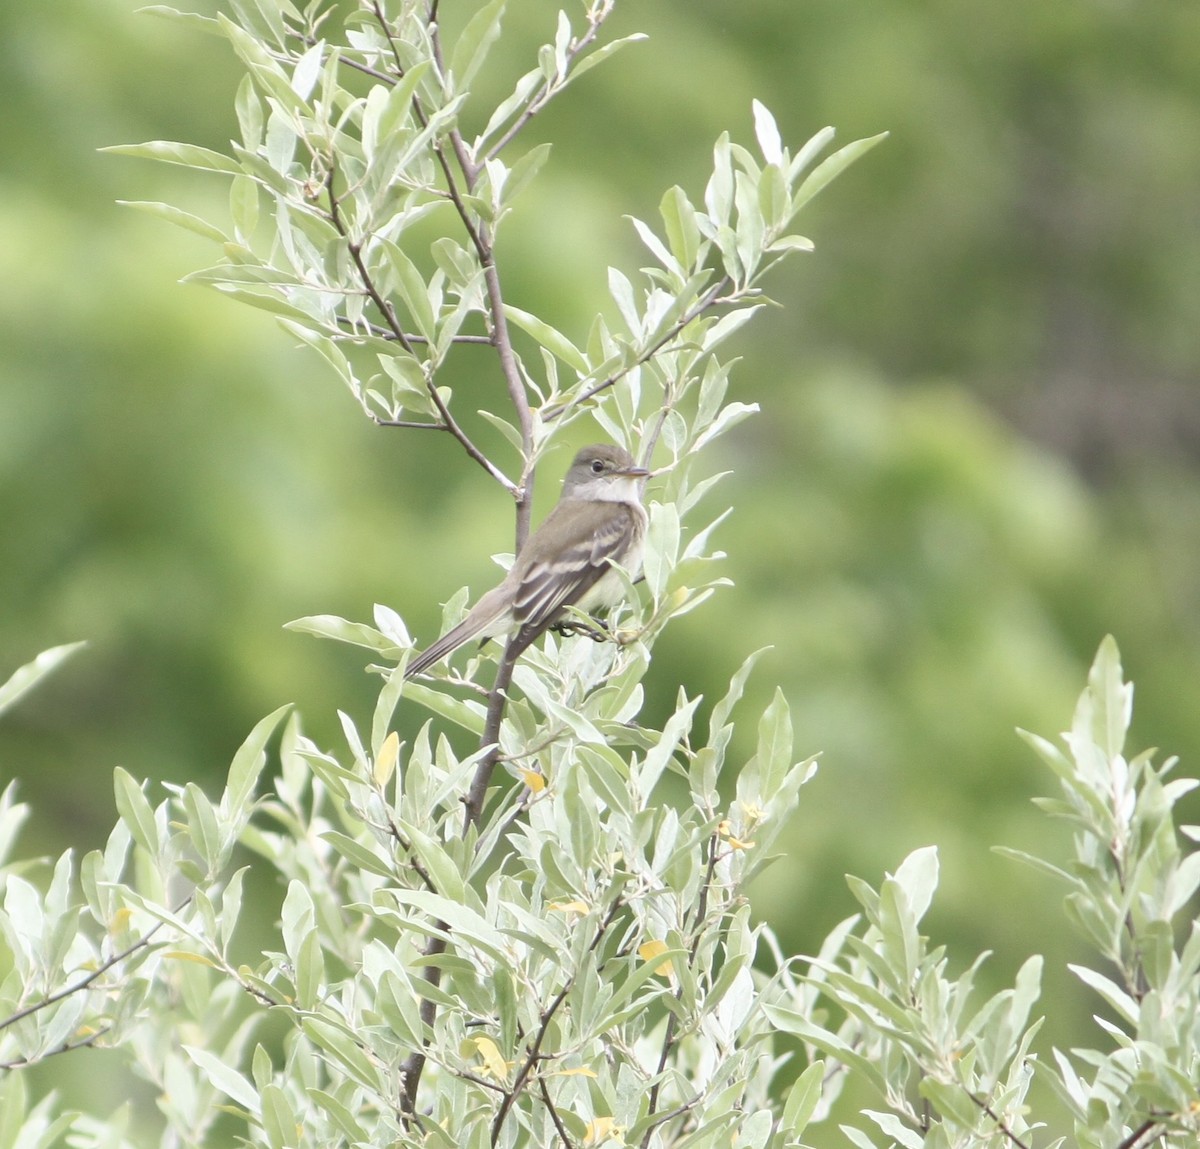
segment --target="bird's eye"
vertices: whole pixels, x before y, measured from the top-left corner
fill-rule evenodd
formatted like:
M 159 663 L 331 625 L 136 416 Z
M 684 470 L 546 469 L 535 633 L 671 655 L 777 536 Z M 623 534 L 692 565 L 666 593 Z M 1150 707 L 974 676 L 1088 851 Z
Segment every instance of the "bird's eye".
M 604 460 L 596 459 L 591 462 L 591 471 L 595 474 L 601 474 L 605 469 L 605 465 L 603 461 Z

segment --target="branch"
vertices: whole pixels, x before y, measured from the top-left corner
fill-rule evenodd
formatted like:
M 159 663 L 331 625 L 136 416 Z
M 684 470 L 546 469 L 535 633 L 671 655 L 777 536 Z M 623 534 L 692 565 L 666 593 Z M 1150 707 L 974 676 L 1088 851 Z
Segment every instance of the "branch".
M 413 358 L 417 359 L 412 343 L 408 339 L 392 304 L 380 291 L 369 271 L 362 254 L 363 243 L 353 239 L 345 222 L 334 187 L 336 164 L 331 155 L 326 184 L 330 205 L 330 221 L 340 236 L 345 239 L 359 278 L 365 290 L 385 320 L 388 328 L 397 341 Z M 457 423 L 431 378 L 425 376 L 426 389 L 446 430 L 456 438 L 470 457 L 511 493 L 516 493 L 518 488 L 473 442 Z
M 541 1052 L 551 1022 L 575 983 L 575 975 L 572 974 L 549 1005 L 542 1011 L 537 1032 L 511 1088 L 498 1110 L 492 1126 L 491 1141 L 493 1148 L 498 1145 L 503 1124 L 527 1082 L 535 1064 L 544 1056 Z M 618 894 L 598 928 L 586 952 L 590 954 L 598 947 L 624 903 L 622 897 Z
M 537 627 L 524 626 L 508 640 L 497 671 L 496 678 L 489 693 L 484 728 L 479 746 L 489 748 L 477 766 L 464 803 L 464 815 L 463 834 L 480 823 L 491 778 L 500 756 L 499 734 L 509 688 L 517 659 L 537 636 Z
M 0 1022 L 1 1031 L 32 1015 L 90 987 L 99 977 L 141 949 L 147 947 L 156 933 L 166 924 L 164 920 L 160 920 L 140 938 L 129 946 L 103 962 L 95 969 L 77 981 L 27 1006 Z
M 603 0 L 589 14 L 589 28 L 579 39 L 573 39 L 568 48 L 562 74 L 544 80 L 540 88 L 529 101 L 522 112 L 510 127 L 485 153 L 484 162 L 494 158 L 521 132 L 531 119 L 547 105 L 552 98 L 566 86 L 571 65 L 582 51 L 594 41 L 601 27 L 614 8 L 614 0 Z
M 641 352 L 635 360 L 604 380 L 589 387 L 586 391 L 542 412 L 542 419 L 547 422 L 558 418 L 569 410 L 613 386 L 624 378 L 633 370 L 655 357 L 661 349 L 674 339 L 695 319 L 719 302 L 732 302 L 733 298 L 723 301 L 718 298 L 731 281 L 727 275 L 723 275 L 659 340 Z
M 712 833 L 709 838 L 705 879 L 701 885 L 695 909 L 692 940 L 689 949 L 689 964 L 694 963 L 699 947 L 704 920 L 707 914 L 709 892 L 714 881 L 717 858 L 718 834 Z M 651 1088 L 647 1106 L 647 1116 L 655 1113 L 666 1063 L 676 1039 L 679 1014 L 673 1011 L 668 1018 L 654 1084 Z M 641 1144 L 641 1149 L 647 1149 L 654 1129 L 659 1122 L 654 1122 L 647 1128 Z M 677 1001 L 682 1000 L 683 988 L 680 984 L 674 995 Z
M 999 1133 L 1006 1138 L 1018 1149 L 1030 1149 L 1029 1144 L 1024 1141 L 1009 1128 L 1001 1117 L 991 1108 L 990 1104 L 983 1099 L 968 1091 L 968 1097 L 994 1122 Z M 1133 1141 L 1128 1144 L 1122 1143 L 1121 1149 L 1132 1149 Z M 1140 1135 L 1140 1133 L 1135 1135 L 1134 1141 Z M 1150 1122 L 1147 1127 L 1154 1123 Z
M 1158 1126 L 1159 1122 L 1153 1118 L 1148 1118 L 1126 1138 L 1120 1142 L 1116 1149 L 1133 1149 L 1146 1135 L 1150 1133 Z
M 491 331 L 489 340 L 496 349 L 521 436 L 522 453 L 526 463 L 520 484 L 502 480 L 516 501 L 515 550 L 519 553 L 530 533 L 533 489 L 533 475 L 528 463 L 533 454 L 533 424 L 529 401 L 509 333 L 498 271 L 494 256 L 491 230 L 486 224 L 478 223 L 465 201 L 453 168 L 441 142 L 435 141 L 432 147 L 445 181 L 447 192 L 474 249 L 484 274 Z M 459 130 L 455 127 L 447 133 L 468 194 L 474 190 L 480 167 L 472 158 Z M 403 66 L 397 47 L 378 0 L 371 0 L 374 15 L 391 48 L 397 73 L 403 76 Z M 440 34 L 435 22 L 437 3 L 430 3 L 427 22 L 437 66 L 442 69 Z M 501 474 L 458 430 L 452 431 L 470 454 L 497 478 Z M 455 426 L 430 379 L 427 385 L 442 418 L 450 429 Z M 411 102 L 414 115 L 423 128 L 428 126 L 428 118 L 418 96 L 414 92 Z M 595 23 L 579 47 L 594 37 L 600 23 Z M 401 333 L 392 316 L 384 312 L 399 339 Z M 400 341 L 411 353 L 411 345 Z M 611 0 L 604 0 L 607 7 L 611 8 Z
M 539 1077 L 538 1082 L 541 1095 L 565 1149 L 576 1149 L 551 1098 L 544 1078 Z

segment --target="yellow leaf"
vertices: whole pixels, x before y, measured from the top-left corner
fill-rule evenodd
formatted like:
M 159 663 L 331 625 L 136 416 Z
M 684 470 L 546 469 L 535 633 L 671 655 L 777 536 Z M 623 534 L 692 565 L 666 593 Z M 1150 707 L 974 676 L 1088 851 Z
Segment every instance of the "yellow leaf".
M 392 777 L 399 757 L 400 743 L 397 733 L 393 730 L 385 738 L 375 762 L 373 772 L 373 779 L 376 785 L 381 788 L 385 787 Z
M 520 771 L 522 779 L 525 784 L 532 792 L 536 794 L 541 792 L 545 789 L 546 783 L 545 777 L 540 771 L 532 769 L 523 769 Z
M 110 925 L 110 932 L 117 934 L 122 933 L 128 929 L 130 921 L 133 915 L 133 910 L 127 907 L 123 907 L 117 910 Z
M 484 1064 L 485 1074 L 500 1080 L 507 1078 L 510 1067 L 510 1063 L 503 1058 L 497 1045 L 490 1037 L 480 1036 L 472 1039 L 475 1048 Z
M 586 1125 L 585 1143 L 594 1145 L 619 1136 L 620 1130 L 613 1117 L 598 1117 Z
M 669 949 L 668 945 L 662 940 L 655 939 L 642 944 L 638 949 L 638 954 L 644 961 L 651 961 L 657 958 Z M 664 973 L 671 968 L 670 958 L 659 961 L 654 970 L 655 973 Z
M 209 966 L 213 968 L 217 968 L 211 960 L 204 956 L 193 952 L 173 950 L 164 952 L 162 957 L 192 962 Z
M 567 902 L 560 902 L 550 903 L 546 908 L 552 912 L 573 913 L 584 915 L 589 911 L 589 907 L 582 901 L 577 899 Z
M 591 1078 L 597 1078 L 598 1074 L 594 1071 L 590 1069 L 582 1067 L 573 1068 L 555 1071 L 545 1076 L 583 1076 Z

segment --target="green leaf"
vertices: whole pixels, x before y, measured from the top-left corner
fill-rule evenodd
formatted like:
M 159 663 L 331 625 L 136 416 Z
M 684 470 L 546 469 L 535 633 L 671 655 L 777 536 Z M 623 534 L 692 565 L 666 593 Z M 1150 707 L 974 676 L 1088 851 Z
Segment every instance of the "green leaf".
M 634 33 L 602 44 L 587 56 L 576 60 L 568 77 L 567 83 L 573 82 L 592 68 L 601 63 L 625 45 L 644 41 L 648 39 L 648 35 L 641 33 Z
M 398 659 L 405 652 L 386 636 L 374 628 L 362 623 L 355 623 L 333 615 L 305 616 L 284 624 L 284 628 L 367 648 L 391 659 Z
M 825 1063 L 818 1059 L 806 1069 L 795 1081 L 788 1092 L 781 1119 L 781 1127 L 786 1132 L 787 1141 L 799 1138 L 811 1119 L 822 1097 Z
M 360 1046 L 360 1041 L 349 1029 L 332 1021 L 326 1017 L 309 1017 L 302 1018 L 301 1027 L 315 1045 L 328 1054 L 333 1063 L 361 1085 L 379 1096 L 385 1092 L 378 1070 Z
M 663 222 L 668 244 L 673 255 L 686 272 L 690 272 L 695 266 L 700 249 L 702 238 L 696 222 L 696 210 L 682 189 L 676 185 L 667 191 L 660 202 L 659 209 Z
M 182 797 L 183 805 L 187 819 L 188 831 L 193 845 L 203 860 L 210 874 L 214 874 L 222 862 L 222 835 L 213 806 L 200 786 L 190 780 L 184 788 Z
M 765 106 L 755 99 L 752 104 L 755 134 L 763 157 L 767 165 L 780 165 L 783 160 L 783 151 L 781 137 L 774 117 Z
M 882 1112 L 864 1108 L 863 1114 L 873 1120 L 885 1134 L 907 1149 L 921 1149 L 926 1144 L 924 1136 L 915 1130 L 907 1126 L 893 1113 Z
M 1079 738 L 1091 738 L 1109 760 L 1122 754 L 1132 715 L 1133 686 L 1124 682 L 1119 651 L 1112 635 L 1104 637 L 1088 674 L 1088 687 L 1080 700 L 1072 733 Z
M 226 816 L 235 816 L 246 811 L 266 761 L 265 746 L 285 716 L 292 710 L 289 704 L 280 707 L 259 721 L 235 753 L 227 778 L 225 794 L 223 798 L 223 808 Z
M 501 199 L 503 205 L 510 205 L 534 178 L 548 159 L 552 149 L 551 143 L 545 142 L 529 150 L 514 163 L 504 182 Z
M 118 766 L 114 772 L 116 806 L 120 815 L 125 822 L 137 843 L 153 857 L 157 857 L 160 845 L 158 828 L 154 813 L 142 788 L 124 768 Z
M 587 361 L 578 348 L 560 332 L 536 316 L 506 303 L 503 310 L 506 318 L 528 334 L 540 345 L 550 351 L 554 356 L 574 369 L 581 375 L 586 375 L 590 369 Z
M 166 5 L 149 5 L 135 10 L 140 14 L 146 14 L 173 21 L 192 29 L 216 36 L 222 35 L 219 23 L 215 18 L 205 16 L 195 13 L 182 11 Z
M 503 936 L 495 926 L 475 911 L 442 895 L 425 890 L 392 889 L 388 894 L 403 906 L 411 906 L 448 927 L 449 931 L 463 940 L 477 946 L 503 963 L 506 962 Z M 431 928 L 428 932 L 432 934 L 440 932 Z
M 457 37 L 450 61 L 450 74 L 457 90 L 462 90 L 469 87 L 473 78 L 486 59 L 491 47 L 499 37 L 506 0 L 492 0 L 477 10 Z
M 259 1094 L 250 1081 L 209 1050 L 184 1044 L 182 1048 L 196 1065 L 203 1071 L 212 1085 L 254 1115 L 258 1116 L 262 1112 Z
M 975 1105 L 967 1091 L 960 1084 L 944 1082 L 930 1077 L 923 1077 L 918 1083 L 919 1093 L 930 1101 L 941 1115 L 966 1130 L 973 1129 L 980 1117 L 982 1111 Z
M 1136 1028 L 1139 1020 L 1139 1007 L 1137 1002 L 1124 990 L 1109 978 L 1084 966 L 1068 962 L 1068 968 L 1083 982 L 1102 996 L 1126 1023 Z
M 476 736 L 481 735 L 484 727 L 485 709 L 479 704 L 457 699 L 441 690 L 428 687 L 414 681 L 405 683 L 405 696 L 447 719 Z
M 939 869 L 937 847 L 930 846 L 915 850 L 906 857 L 894 875 L 895 882 L 903 889 L 915 923 L 919 923 L 927 911 L 938 885 Z
M 851 164 L 886 138 L 888 133 L 884 132 L 872 137 L 859 140 L 845 146 L 820 163 L 801 184 L 792 197 L 791 212 L 792 217 Z
M 770 796 L 779 789 L 790 764 L 793 746 L 793 733 L 789 707 L 781 689 L 777 686 L 772 700 L 761 717 L 758 728 L 758 743 L 755 756 L 758 765 L 759 793 Z
M 150 141 L 141 144 L 115 145 L 99 149 L 103 152 L 140 158 L 146 158 L 196 169 L 231 174 L 242 174 L 241 164 L 229 157 L 202 146 L 164 141 Z
M 300 1137 L 303 1131 L 304 1122 L 282 1088 L 268 1081 L 262 1088 L 261 1097 L 262 1121 L 270 1149 L 280 1149 L 300 1143 Z
M 77 642 L 51 648 L 41 653 L 32 661 L 19 668 L 0 688 L 0 714 L 6 710 L 75 652 L 83 647 L 87 643 Z
M 174 225 L 220 244 L 229 243 L 229 237 L 218 228 L 202 218 L 174 206 L 159 202 L 117 200 L 118 204 L 159 217 Z

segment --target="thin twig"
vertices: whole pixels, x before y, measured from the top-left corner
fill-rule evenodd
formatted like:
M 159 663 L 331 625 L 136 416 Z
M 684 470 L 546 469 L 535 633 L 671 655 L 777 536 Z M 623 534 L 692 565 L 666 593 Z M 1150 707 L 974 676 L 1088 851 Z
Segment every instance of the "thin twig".
M 550 1095 L 545 1079 L 539 1076 L 538 1082 L 541 1095 L 565 1149 L 576 1149 L 561 1119 Z
M 731 282 L 728 276 L 722 276 L 660 339 L 640 353 L 636 359 L 611 376 L 593 385 L 583 392 L 542 412 L 543 421 L 551 421 L 613 386 L 624 378 L 632 371 L 648 362 L 665 346 L 679 335 L 691 322 L 717 303 L 734 301 L 720 299 L 721 294 Z
M 542 1011 L 537 1032 L 511 1088 L 506 1095 L 493 1121 L 491 1133 L 491 1143 L 493 1147 L 497 1145 L 504 1122 L 527 1082 L 537 1062 L 545 1056 L 541 1052 L 541 1048 L 548 1034 L 551 1022 L 575 983 L 575 975 L 572 974 L 549 1005 Z M 596 931 L 587 951 L 588 955 L 597 948 L 607 933 L 624 903 L 621 897 L 617 895 Z
M 83 1048 L 94 1046 L 98 1040 L 108 1034 L 112 1030 L 112 1025 L 107 1025 L 84 1038 L 76 1041 L 68 1041 L 56 1048 L 35 1057 L 14 1059 L 13 1061 L 0 1063 L 0 1070 L 10 1070 L 24 1068 L 41 1062 L 53 1056 Z
M 101 963 L 98 967 L 75 982 L 23 1008 L 0 1022 L 1 1031 L 32 1015 L 90 987 L 99 977 L 140 950 L 148 946 L 156 933 L 166 924 L 165 920 L 160 920 L 140 938 L 124 949 Z
M 495 158 L 550 101 L 553 97 L 565 87 L 571 65 L 581 52 L 594 41 L 601 27 L 611 13 L 614 6 L 612 2 L 605 2 L 590 15 L 588 29 L 579 39 L 573 39 L 567 49 L 565 65 L 562 74 L 544 80 L 540 89 L 529 101 L 509 129 L 485 152 L 484 161 Z
M 718 834 L 712 833 L 709 839 L 705 879 L 700 888 L 692 926 L 693 934 L 689 952 L 689 964 L 695 963 L 703 931 L 703 923 L 707 913 L 709 892 L 714 882 L 717 859 Z M 668 1058 L 675 1043 L 678 1026 L 678 1014 L 672 1012 L 668 1017 L 654 1083 L 650 1091 L 647 1107 L 647 1114 L 655 1114 L 664 1071 Z M 654 1127 L 653 1123 L 647 1128 L 641 1144 L 641 1149 L 647 1149 Z M 676 1000 L 682 1000 L 683 988 L 680 984 L 675 993 Z
M 509 333 L 498 269 L 494 256 L 491 229 L 476 218 L 466 203 L 451 163 L 441 143 L 434 140 L 432 149 L 443 174 L 447 192 L 474 249 L 484 275 L 490 324 L 490 341 L 497 351 L 502 372 L 516 416 L 526 465 L 519 485 L 504 479 L 504 484 L 516 501 L 515 550 L 519 553 L 530 533 L 533 489 L 533 475 L 528 463 L 533 453 L 533 424 L 529 401 Z M 479 170 L 457 128 L 450 128 L 448 135 L 468 195 L 474 190 Z M 398 74 L 403 75 L 403 65 L 393 36 L 377 0 L 371 0 L 374 14 L 390 46 Z M 497 478 L 501 473 L 459 432 L 454 432 L 471 455 Z M 456 426 L 432 383 L 428 380 L 428 388 L 440 415 L 450 429 Z M 430 4 L 429 31 L 440 69 L 440 35 L 432 14 L 436 13 L 436 4 Z M 415 91 L 410 102 L 415 116 L 421 127 L 427 127 L 429 119 Z
M 1153 1131 L 1160 1123 L 1157 1119 L 1148 1118 L 1126 1138 L 1120 1142 L 1116 1149 L 1133 1149 L 1145 1136 Z
M 1007 1126 L 1003 1119 L 995 1112 L 987 1101 L 968 1091 L 968 1096 L 995 1124 L 998 1132 L 1005 1137 L 1018 1149 L 1030 1149 L 1029 1144 L 1023 1140 Z M 1125 1146 L 1124 1149 L 1131 1149 L 1131 1146 Z
M 330 220 L 336 231 L 346 242 L 360 280 L 365 290 L 382 315 L 389 329 L 403 348 L 416 359 L 415 351 L 407 336 L 391 303 L 380 291 L 368 269 L 362 253 L 363 244 L 353 239 L 340 209 L 339 200 L 334 188 L 336 165 L 331 163 L 325 180 L 330 204 Z M 425 377 L 426 390 L 432 401 L 445 430 L 458 440 L 468 455 L 510 492 L 516 494 L 519 489 L 474 443 L 458 424 L 431 378 Z

